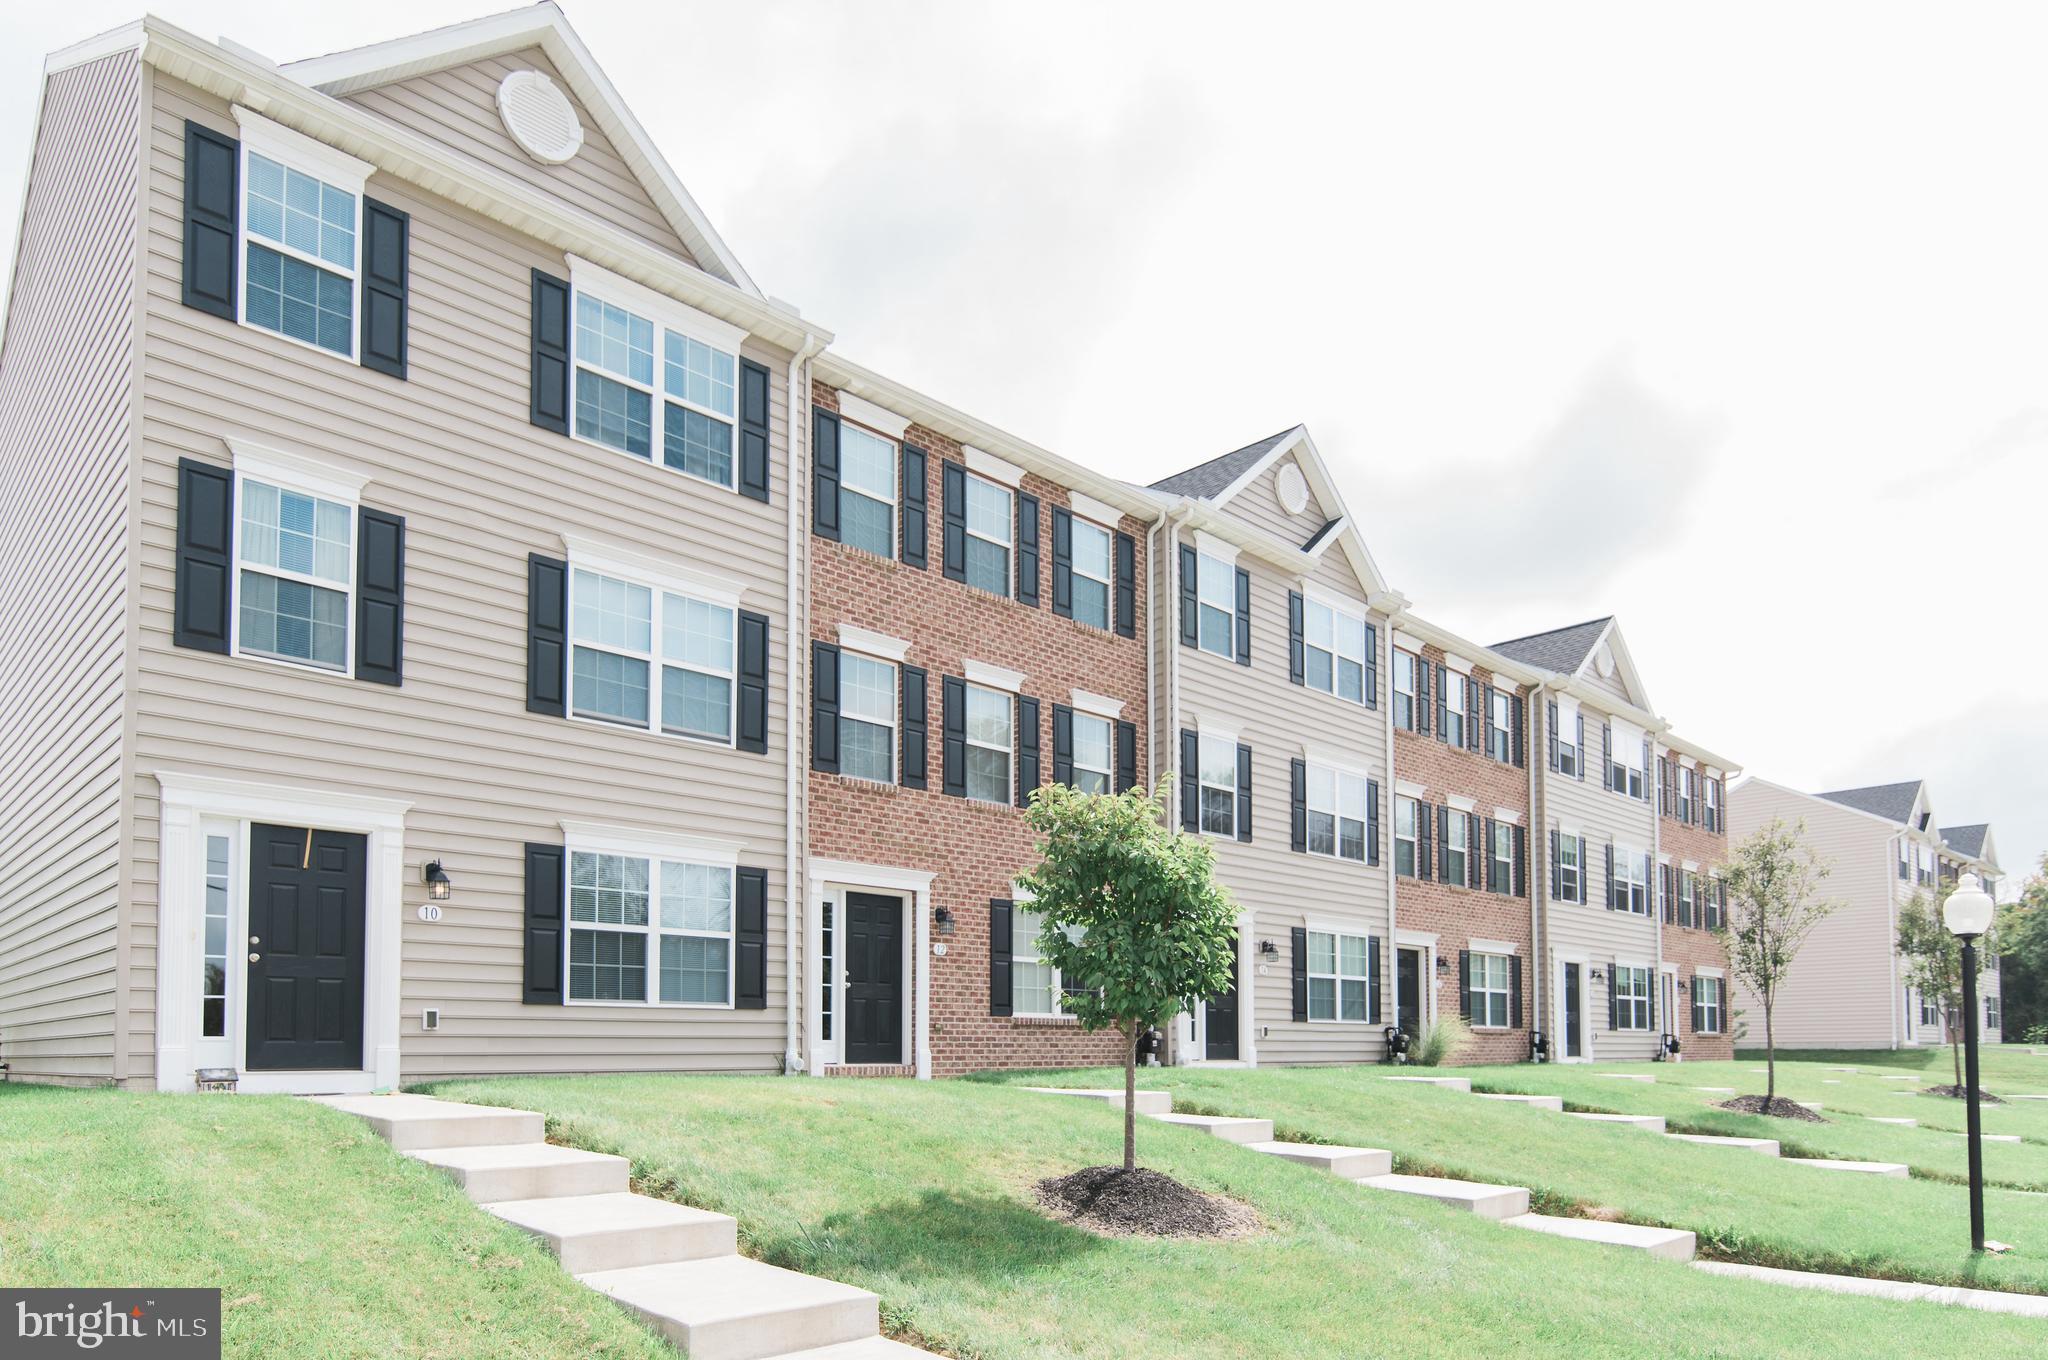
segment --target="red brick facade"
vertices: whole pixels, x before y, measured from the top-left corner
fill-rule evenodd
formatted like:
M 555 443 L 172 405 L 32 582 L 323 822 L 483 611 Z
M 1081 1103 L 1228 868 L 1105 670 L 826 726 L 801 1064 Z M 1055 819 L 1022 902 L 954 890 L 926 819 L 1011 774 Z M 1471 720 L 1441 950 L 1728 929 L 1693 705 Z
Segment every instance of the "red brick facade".
M 1474 939 L 1513 944 L 1521 973 L 1522 1024 L 1503 1028 L 1474 1026 L 1474 1041 L 1457 1060 L 1464 1063 L 1513 1063 L 1529 1059 L 1529 1030 L 1535 1026 L 1531 899 L 1535 852 L 1527 839 L 1531 789 L 1528 765 L 1504 764 L 1487 754 L 1482 711 L 1481 751 L 1453 747 L 1440 740 L 1434 707 L 1427 735 L 1395 726 L 1394 772 L 1398 782 L 1426 788 L 1421 800 L 1436 809 L 1455 796 L 1471 800 L 1477 838 L 1483 838 L 1485 821 L 1498 818 L 1497 808 L 1513 811 L 1524 830 L 1520 892 L 1512 896 L 1440 881 L 1433 865 L 1431 878 L 1399 876 L 1396 886 L 1397 931 L 1435 934 L 1437 955 L 1445 966 L 1426 968 L 1425 986 L 1433 988 L 1436 1014 L 1457 1014 L 1462 1004 L 1460 955 Z M 1435 667 L 1445 662 L 1442 650 L 1432 644 L 1423 648 L 1422 659 L 1431 666 L 1431 697 L 1436 699 Z M 1476 666 L 1470 674 L 1483 706 L 1485 688 L 1494 681 L 1491 672 Z M 1385 812 L 1391 853 L 1396 806 L 1391 801 Z
M 1691 927 L 1680 924 L 1677 915 L 1677 879 L 1687 862 L 1694 863 L 1703 887 L 1710 873 L 1727 859 L 1725 779 L 1721 781 L 1720 805 L 1723 829 L 1710 832 L 1703 823 L 1703 796 L 1696 798 L 1691 822 L 1680 821 L 1673 781 L 1678 777 L 1679 763 L 1676 755 L 1668 755 L 1660 773 L 1659 808 L 1659 845 L 1662 856 L 1668 856 L 1674 886 L 1670 912 L 1659 905 L 1662 936 L 1662 955 L 1666 965 L 1676 965 L 1677 989 L 1675 1013 L 1662 1027 L 1679 1038 L 1683 1057 L 1692 1060 L 1723 1060 L 1732 1058 L 1735 1022 L 1725 1003 L 1720 1033 L 1695 1034 L 1691 1004 L 1691 981 L 1699 965 L 1727 970 L 1726 952 L 1719 937 L 1705 928 L 1697 901 Z M 1732 984 L 1725 987 L 1724 997 L 1733 998 Z M 1659 895 L 1663 871 L 1660 866 Z
M 990 1069 L 1078 1065 L 1122 1061 L 1121 1040 L 1113 1033 L 1085 1035 L 1071 1019 L 990 1015 L 989 902 L 1011 897 L 1013 879 L 1035 862 L 1034 840 L 1019 810 L 942 793 L 942 676 L 962 676 L 966 659 L 1023 673 L 1022 693 L 1040 701 L 1041 781 L 1052 778 L 1052 710 L 1078 689 L 1123 702 L 1122 719 L 1136 725 L 1138 777 L 1148 769 L 1144 646 L 1148 600 L 1140 589 L 1133 639 L 1053 614 L 1051 510 L 1069 504 L 1067 490 L 1027 472 L 1020 489 L 1041 501 L 1039 606 L 1035 608 L 946 578 L 942 569 L 942 468 L 965 460 L 958 442 L 914 424 L 904 438 L 930 454 L 927 569 L 921 570 L 811 535 L 811 638 L 836 643 L 842 623 L 909 642 L 906 663 L 928 671 L 928 791 L 810 771 L 809 852 L 815 857 L 933 873 L 932 907 L 950 912 L 950 934 L 934 922 L 931 939 L 946 952 L 931 958 L 930 1042 L 935 1076 Z M 1144 525 L 1127 515 L 1117 527 L 1134 540 L 1138 582 L 1146 580 Z M 812 398 L 820 409 L 839 410 L 838 393 L 819 383 Z M 906 1032 L 906 1061 L 914 1038 Z

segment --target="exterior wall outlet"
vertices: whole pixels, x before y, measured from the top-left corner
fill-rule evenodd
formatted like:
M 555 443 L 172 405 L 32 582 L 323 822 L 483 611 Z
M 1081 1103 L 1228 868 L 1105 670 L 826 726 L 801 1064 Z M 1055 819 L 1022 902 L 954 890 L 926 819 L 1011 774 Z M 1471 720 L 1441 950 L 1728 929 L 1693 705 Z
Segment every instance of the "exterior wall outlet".
M 441 1013 L 439 1007 L 426 1007 L 422 1013 L 422 1028 L 426 1031 L 437 1031 L 440 1025 L 440 1017 Z

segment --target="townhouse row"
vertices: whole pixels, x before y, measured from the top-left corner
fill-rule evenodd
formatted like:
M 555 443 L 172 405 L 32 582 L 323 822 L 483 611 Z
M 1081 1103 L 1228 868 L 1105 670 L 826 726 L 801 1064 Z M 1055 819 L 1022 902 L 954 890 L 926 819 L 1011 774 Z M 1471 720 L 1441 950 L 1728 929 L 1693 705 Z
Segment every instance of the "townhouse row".
M 1475 1061 L 1728 1055 L 1731 1020 L 1720 924 L 1732 762 L 1680 736 L 1654 709 L 1613 618 L 1484 646 L 1429 619 L 1384 580 L 1313 439 L 1299 426 L 1145 487 L 1027 442 L 842 357 L 831 333 L 757 288 L 555 8 L 547 4 L 286 66 L 149 18 L 56 55 L 47 64 L 0 372 L 0 1059 L 12 1079 L 283 1091 L 367 1090 L 453 1074 L 647 1069 L 924 1075 L 1110 1060 L 1118 1041 L 1078 1030 L 1016 880 L 1035 854 L 1020 809 L 1042 783 L 1116 792 L 1174 774 L 1179 824 L 1208 838 L 1240 912 L 1235 983 L 1173 1025 L 1169 1062 L 1368 1062 L 1440 1014 L 1470 1019 Z

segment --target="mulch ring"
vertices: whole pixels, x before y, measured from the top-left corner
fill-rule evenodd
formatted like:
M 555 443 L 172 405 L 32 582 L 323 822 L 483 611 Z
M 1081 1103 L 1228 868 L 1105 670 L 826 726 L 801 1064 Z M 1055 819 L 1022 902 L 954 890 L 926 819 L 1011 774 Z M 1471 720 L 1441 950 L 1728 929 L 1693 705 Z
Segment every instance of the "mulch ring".
M 1199 1192 L 1162 1173 L 1141 1168 L 1128 1172 L 1116 1166 L 1094 1166 L 1065 1176 L 1042 1179 L 1036 1186 L 1039 1205 L 1051 1216 L 1104 1236 L 1159 1236 L 1189 1238 L 1235 1239 L 1256 1234 L 1262 1225 L 1252 1209 L 1235 1201 Z
M 1817 1123 L 1829 1123 L 1822 1116 L 1793 1101 L 1783 1097 L 1777 1097 L 1766 1107 L 1765 1097 L 1758 1095 L 1744 1095 L 1718 1103 L 1718 1108 L 1749 1114 L 1759 1114 Z
M 1957 1099 L 1966 1098 L 1968 1088 L 1960 1085 L 1950 1084 L 1923 1088 L 1920 1094 Z M 1980 1089 L 1979 1098 L 1982 1103 L 1997 1104 L 2007 1103 L 2000 1098 Z

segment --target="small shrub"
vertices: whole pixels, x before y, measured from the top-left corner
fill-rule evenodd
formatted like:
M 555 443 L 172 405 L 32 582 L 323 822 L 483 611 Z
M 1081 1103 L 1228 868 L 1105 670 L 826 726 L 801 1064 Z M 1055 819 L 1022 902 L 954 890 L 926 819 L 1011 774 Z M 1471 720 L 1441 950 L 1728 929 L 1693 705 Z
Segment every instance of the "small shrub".
M 2028 1028 L 2022 1036 L 2022 1041 L 2028 1044 L 2039 1044 L 2048 1045 L 2048 1023 L 2034 1025 Z
M 1465 1050 L 1472 1038 L 1472 1030 L 1460 1016 L 1445 1015 L 1421 1027 L 1409 1050 L 1409 1059 L 1412 1064 L 1431 1067 L 1441 1066 L 1453 1060 Z

